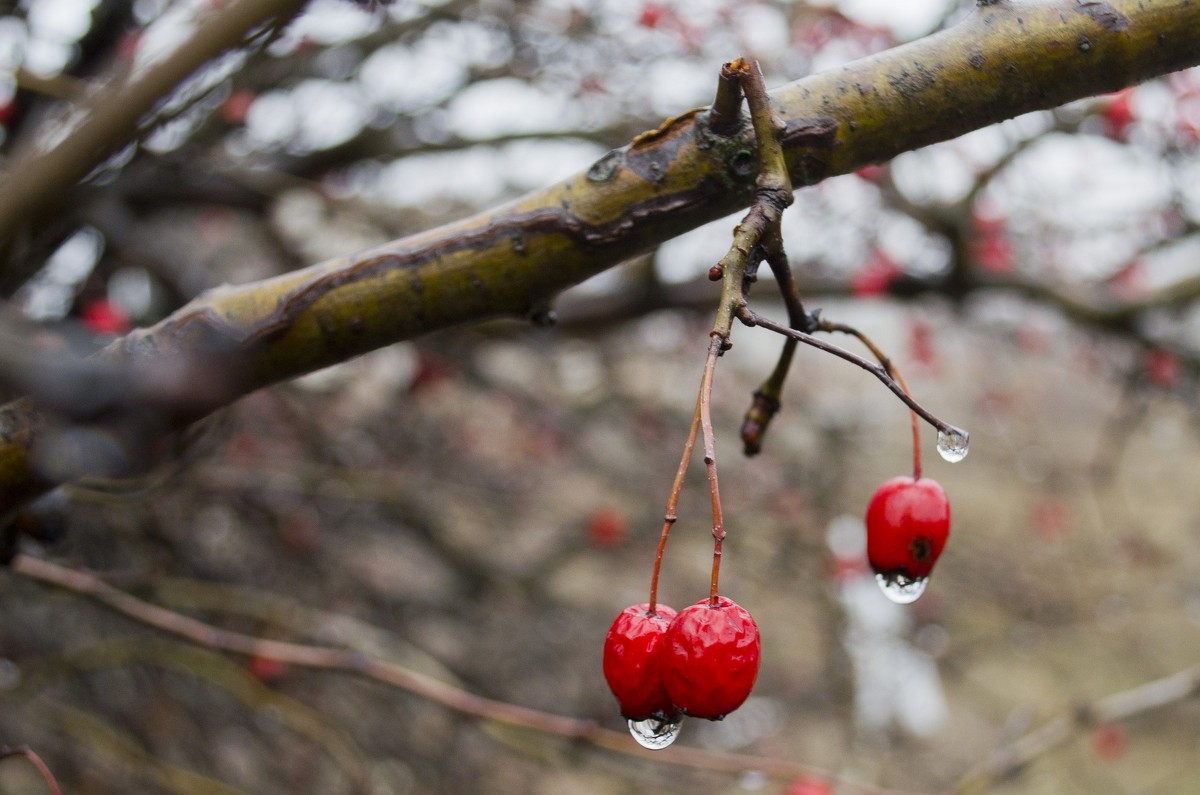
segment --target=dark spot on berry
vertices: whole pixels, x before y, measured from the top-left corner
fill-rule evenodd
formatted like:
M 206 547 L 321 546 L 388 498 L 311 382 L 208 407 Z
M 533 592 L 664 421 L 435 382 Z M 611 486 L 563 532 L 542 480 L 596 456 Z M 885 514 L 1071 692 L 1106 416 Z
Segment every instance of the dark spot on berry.
M 929 559 L 932 555 L 932 544 L 930 540 L 924 537 L 916 537 L 910 543 L 909 548 L 910 554 L 914 561 L 923 562 Z

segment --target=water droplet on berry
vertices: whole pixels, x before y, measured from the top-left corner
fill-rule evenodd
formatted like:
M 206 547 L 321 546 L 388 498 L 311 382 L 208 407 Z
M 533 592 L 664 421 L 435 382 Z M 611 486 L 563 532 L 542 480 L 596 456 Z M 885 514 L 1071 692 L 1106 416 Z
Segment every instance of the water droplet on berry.
M 912 578 L 900 573 L 876 573 L 876 581 L 886 597 L 895 604 L 912 604 L 925 592 L 928 581 L 927 577 Z
M 648 749 L 655 750 L 661 750 L 672 744 L 679 735 L 682 720 L 682 716 L 674 719 L 665 719 L 654 716 L 644 720 L 628 720 L 630 733 L 639 744 Z
M 949 433 L 938 431 L 937 451 L 946 462 L 955 463 L 963 460 L 969 452 L 969 433 L 961 430 L 954 430 Z

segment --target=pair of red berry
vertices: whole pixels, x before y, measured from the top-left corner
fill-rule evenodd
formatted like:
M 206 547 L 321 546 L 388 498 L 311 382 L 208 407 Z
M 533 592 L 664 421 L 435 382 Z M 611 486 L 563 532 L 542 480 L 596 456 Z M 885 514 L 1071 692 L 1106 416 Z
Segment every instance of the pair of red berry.
M 648 602 L 628 607 L 614 621 L 606 637 L 603 656 L 603 673 L 625 716 L 631 723 L 653 719 L 661 724 L 677 724 L 682 714 L 717 721 L 740 706 L 750 696 L 760 665 L 760 639 L 757 625 L 749 612 L 725 596 L 701 600 L 679 612 L 660 604 L 651 612 Z
M 868 559 L 885 594 L 894 601 L 904 603 L 913 601 L 922 594 L 927 579 L 944 548 L 950 530 L 950 511 L 947 496 L 938 482 L 931 479 L 901 476 L 885 481 L 874 494 L 867 509 L 866 518 Z

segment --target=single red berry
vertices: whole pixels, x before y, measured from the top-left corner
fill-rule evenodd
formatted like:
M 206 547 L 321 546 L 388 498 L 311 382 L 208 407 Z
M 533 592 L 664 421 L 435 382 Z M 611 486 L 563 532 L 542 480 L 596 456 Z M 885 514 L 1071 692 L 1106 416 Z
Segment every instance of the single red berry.
M 1182 369 L 1178 358 L 1170 351 L 1159 348 L 1154 348 L 1147 351 L 1143 360 L 1143 366 L 1146 379 L 1156 386 L 1167 388 L 1173 387 L 1179 380 Z
M 8 127 L 16 119 L 18 112 L 18 108 L 14 98 L 0 101 L 0 126 Z
M 218 109 L 218 113 L 225 122 L 232 125 L 244 124 L 250 108 L 257 99 L 255 92 L 248 90 L 240 90 L 234 92 L 222 102 Z
M 1138 120 L 1132 104 L 1133 89 L 1126 89 L 1110 96 L 1102 110 L 1103 130 L 1105 135 L 1115 140 L 1122 141 L 1127 140 L 1129 128 Z
M 282 677 L 287 671 L 287 665 L 277 659 L 256 654 L 247 659 L 246 666 L 250 674 L 260 681 L 268 684 Z
M 785 792 L 785 795 L 833 795 L 833 790 L 827 782 L 821 779 L 809 777 L 803 777 L 793 782 Z
M 622 511 L 612 507 L 601 507 L 588 516 L 586 529 L 588 537 L 592 545 L 599 548 L 607 548 L 619 545 L 626 537 L 628 530 L 628 519 Z
M 713 606 L 706 598 L 680 612 L 672 623 L 667 635 L 663 678 L 671 701 L 680 711 L 695 717 L 718 720 L 739 707 L 750 694 L 758 673 L 760 661 L 760 639 L 758 627 L 748 611 L 726 597 L 719 597 Z
M 93 332 L 106 335 L 116 335 L 123 334 L 129 331 L 131 327 L 130 320 L 124 311 L 118 306 L 104 298 L 97 298 L 86 304 L 81 310 L 80 317 L 83 324 Z
M 1070 508 L 1064 503 L 1053 498 L 1047 498 L 1034 506 L 1031 514 L 1030 523 L 1036 533 L 1048 540 L 1057 540 L 1063 538 L 1071 528 L 1073 521 Z
M 903 275 L 903 271 L 898 264 L 884 253 L 876 251 L 869 260 L 852 275 L 850 279 L 851 290 L 856 297 L 870 297 L 886 294 L 894 283 Z
M 1111 722 L 1105 722 L 1096 727 L 1093 734 L 1093 742 L 1096 753 L 1103 759 L 1110 761 L 1120 759 L 1126 752 L 1128 745 L 1128 737 L 1125 729 L 1119 724 Z
M 902 575 L 911 580 L 927 578 L 942 552 L 950 530 L 950 511 L 947 496 L 938 482 L 928 478 L 914 480 L 910 477 L 900 476 L 887 481 L 880 486 L 869 503 L 866 516 L 868 560 L 878 575 Z
M 670 717 L 678 714 L 664 688 L 663 677 L 663 665 L 666 633 L 676 615 L 676 610 L 660 604 L 652 614 L 647 602 L 624 609 L 614 621 L 605 639 L 603 655 L 603 672 L 609 686 L 620 706 L 622 715 L 631 720 L 643 720 L 653 717 Z
M 883 167 L 875 164 L 870 164 L 854 172 L 855 176 L 869 183 L 876 183 L 881 182 L 885 175 Z
M 664 4 L 656 2 L 646 2 L 643 7 L 638 22 L 641 26 L 653 29 L 673 20 L 673 13 L 671 9 Z

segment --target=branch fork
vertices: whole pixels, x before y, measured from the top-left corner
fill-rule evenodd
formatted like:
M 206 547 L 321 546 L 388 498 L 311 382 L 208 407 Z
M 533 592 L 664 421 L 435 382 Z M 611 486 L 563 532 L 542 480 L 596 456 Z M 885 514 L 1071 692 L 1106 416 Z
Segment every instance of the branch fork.
M 709 133 L 730 138 L 742 130 L 741 103 L 745 97 L 757 145 L 758 165 L 754 204 L 733 231 L 731 247 L 710 272 L 710 278 L 723 284 L 688 437 L 668 498 L 650 586 L 649 612 L 657 608 L 657 588 L 664 551 L 672 527 L 676 524 L 679 498 L 698 435 L 702 440 L 712 513 L 713 556 L 709 604 L 716 606 L 719 592 L 719 573 L 726 531 L 720 496 L 711 413 L 711 393 L 717 359 L 733 345 L 730 340 L 734 319 L 747 326 L 760 326 L 785 336 L 784 347 L 774 371 L 755 392 L 741 430 L 746 455 L 759 453 L 768 425 L 780 408 L 782 388 L 798 343 L 804 343 L 842 358 L 874 374 L 911 409 L 914 447 L 913 478 L 921 478 L 919 418 L 931 423 L 941 433 L 966 440 L 966 432 L 938 418 L 915 400 L 889 358 L 856 328 L 822 319 L 819 310 L 805 311 L 784 248 L 781 227 L 782 212 L 793 203 L 793 188 L 780 140 L 785 128 L 775 116 L 759 67 L 740 58 L 722 66 L 715 100 L 708 114 Z M 779 324 L 749 309 L 748 295 L 763 261 L 772 269 L 787 309 L 788 325 Z M 878 360 L 877 364 L 814 336 L 815 332 L 843 332 L 858 338 Z

